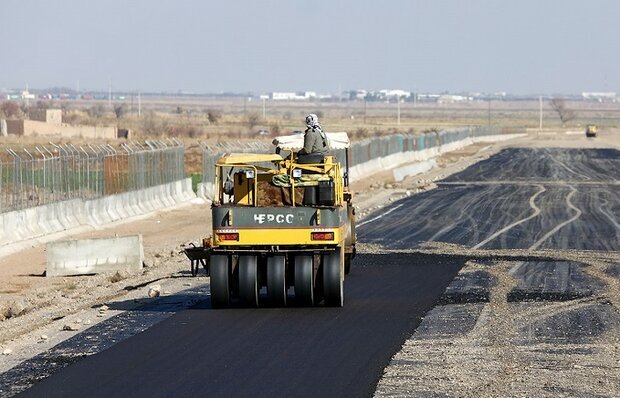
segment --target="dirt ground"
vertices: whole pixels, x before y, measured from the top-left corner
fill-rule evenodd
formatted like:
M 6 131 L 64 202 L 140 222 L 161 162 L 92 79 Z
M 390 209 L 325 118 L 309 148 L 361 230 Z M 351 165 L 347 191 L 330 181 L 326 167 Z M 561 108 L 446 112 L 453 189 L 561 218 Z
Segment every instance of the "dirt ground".
M 188 285 L 206 283 L 207 277 L 192 278 L 189 274 L 189 262 L 180 251 L 190 242 L 198 242 L 210 232 L 210 208 L 208 204 L 189 204 L 178 208 L 159 212 L 148 217 L 111 224 L 104 229 L 88 231 L 70 237 L 74 239 L 120 235 L 143 234 L 145 249 L 145 262 L 143 271 L 137 274 L 122 273 L 60 278 L 48 278 L 44 277 L 46 254 L 44 245 L 34 245 L 29 249 L 0 258 L 0 352 L 7 353 L 0 358 L 0 372 L 76 333 L 62 330 L 67 323 L 77 324 L 79 329 L 114 315 L 118 311 L 99 311 L 98 306 L 118 300 L 145 299 L 150 285 L 161 284 L 163 296 L 187 289 Z M 584 136 L 563 133 L 532 134 L 528 137 L 495 144 L 479 143 L 442 155 L 436 159 L 438 166 L 426 173 L 408 178 L 400 182 L 393 182 L 392 170 L 383 170 L 353 184 L 352 189 L 360 221 L 379 208 L 401 197 L 434 188 L 433 181 L 459 171 L 480 160 L 487 158 L 506 146 L 620 147 L 619 133 L 611 131 L 602 131 L 597 140 L 586 140 Z M 361 246 L 362 250 L 373 251 L 372 247 Z

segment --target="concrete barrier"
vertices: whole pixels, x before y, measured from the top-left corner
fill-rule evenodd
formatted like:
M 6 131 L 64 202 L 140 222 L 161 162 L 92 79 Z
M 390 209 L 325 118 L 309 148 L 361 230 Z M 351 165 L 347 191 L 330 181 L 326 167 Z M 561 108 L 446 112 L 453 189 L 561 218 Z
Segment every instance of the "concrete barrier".
M 197 196 L 202 198 L 206 200 L 212 201 L 213 199 L 214 191 L 214 187 L 215 187 L 214 183 L 209 182 L 207 183 L 199 183 L 197 186 Z
M 114 271 L 122 271 L 135 272 L 142 269 L 144 258 L 143 240 L 141 235 L 119 237 L 58 241 L 47 243 L 47 262 L 46 277 L 93 274 Z
M 393 171 L 394 180 L 398 182 L 403 180 L 407 177 L 423 173 L 428 171 L 435 167 L 437 163 L 434 159 L 425 161 L 419 162 L 404 166 L 396 168 Z
M 108 223 L 146 214 L 153 211 L 172 207 L 196 198 L 196 194 L 192 191 L 191 178 L 136 191 L 106 196 L 101 198 L 89 200 L 76 199 L 15 211 L 0 214 L 0 248 L 14 243 L 80 227 L 88 226 L 97 228 Z

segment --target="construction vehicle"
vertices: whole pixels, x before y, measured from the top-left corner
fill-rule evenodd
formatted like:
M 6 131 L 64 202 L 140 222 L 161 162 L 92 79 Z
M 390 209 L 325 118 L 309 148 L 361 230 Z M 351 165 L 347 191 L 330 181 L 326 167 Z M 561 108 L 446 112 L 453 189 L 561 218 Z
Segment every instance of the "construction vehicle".
M 334 155 L 321 156 L 312 163 L 299 163 L 297 153 L 303 146 L 303 135 L 282 136 L 275 139 L 276 153 L 266 154 L 234 153 L 225 155 L 215 163 L 215 185 L 212 206 L 212 235 L 203 241 L 203 246 L 187 248 L 185 252 L 192 262 L 207 261 L 210 275 L 211 305 L 215 308 L 224 308 L 239 302 L 244 306 L 258 307 L 266 303 L 272 306 L 285 306 L 291 304 L 306 306 L 318 305 L 322 302 L 327 306 L 342 307 L 344 302 L 344 276 L 348 273 L 355 254 L 355 211 L 349 186 L 349 140 L 346 133 L 326 133 L 330 149 L 344 151 L 344 169 Z M 266 298 L 261 293 L 266 290 Z
M 586 133 L 586 137 L 592 138 L 597 136 L 598 127 L 597 126 L 593 124 L 589 124 L 588 126 L 587 124 L 585 135 Z

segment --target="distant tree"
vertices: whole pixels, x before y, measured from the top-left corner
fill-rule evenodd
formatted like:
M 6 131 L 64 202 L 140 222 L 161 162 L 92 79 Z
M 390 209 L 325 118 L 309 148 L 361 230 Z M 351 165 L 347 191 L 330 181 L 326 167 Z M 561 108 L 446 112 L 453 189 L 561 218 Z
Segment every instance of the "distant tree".
M 50 101 L 46 101 L 40 100 L 36 102 L 35 108 L 40 109 L 48 109 L 53 108 L 53 103 Z
M 5 117 L 9 118 L 18 116 L 20 112 L 20 108 L 18 104 L 14 102 L 10 101 L 6 101 L 1 104 L 0 105 L 0 110 Z
M 209 123 L 214 124 L 218 124 L 218 123 L 222 116 L 222 114 L 221 112 L 217 110 L 216 110 L 211 109 L 207 110 L 207 117 L 209 121 Z
M 104 115 L 105 113 L 105 107 L 101 104 L 97 104 L 87 109 L 87 111 L 88 115 L 93 118 L 98 118 Z
M 253 113 L 247 115 L 246 120 L 246 126 L 247 124 L 249 130 L 253 130 L 255 126 L 257 126 L 262 118 L 258 115 L 259 114 Z
M 73 124 L 80 124 L 80 123 L 82 119 L 81 114 L 83 114 L 79 111 L 70 109 L 66 107 L 62 110 L 62 119 L 64 123 Z
M 177 106 L 176 109 L 176 114 L 180 114 L 179 115 L 183 113 L 183 109 L 179 106 Z
M 324 115 L 323 111 L 319 110 L 315 110 L 315 111 L 311 113 L 314 113 L 319 119 L 319 120 L 323 118 L 324 116 Z
M 126 112 L 126 108 L 125 104 L 118 104 L 114 106 L 114 112 L 116 116 L 117 120 L 118 119 L 122 118 L 125 114 Z
M 269 126 L 271 133 L 275 135 L 279 135 L 281 131 L 281 126 L 279 122 L 274 122 Z
M 23 115 L 28 115 L 30 110 L 29 104 L 25 103 L 22 103 L 19 107 L 20 110 Z
M 154 136 L 163 134 L 165 132 L 170 130 L 169 126 L 166 120 L 161 118 L 153 111 L 149 111 L 142 119 L 142 131 L 145 135 L 150 136 Z
M 554 98 L 549 102 L 552 108 L 558 115 L 561 121 L 562 125 L 563 125 L 567 122 L 576 118 L 576 113 L 572 110 L 567 108 L 564 100 L 560 98 Z

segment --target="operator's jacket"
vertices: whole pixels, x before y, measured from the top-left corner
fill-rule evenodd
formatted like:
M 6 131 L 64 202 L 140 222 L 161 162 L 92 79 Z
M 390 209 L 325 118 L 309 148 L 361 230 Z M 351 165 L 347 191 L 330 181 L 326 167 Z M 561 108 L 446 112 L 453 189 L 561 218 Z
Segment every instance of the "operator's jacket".
M 299 152 L 300 155 L 310 155 L 308 154 L 326 155 L 328 152 L 328 147 L 327 140 L 324 134 L 319 128 L 312 127 L 306 129 L 304 137 L 304 147 Z

